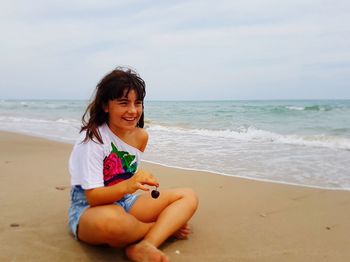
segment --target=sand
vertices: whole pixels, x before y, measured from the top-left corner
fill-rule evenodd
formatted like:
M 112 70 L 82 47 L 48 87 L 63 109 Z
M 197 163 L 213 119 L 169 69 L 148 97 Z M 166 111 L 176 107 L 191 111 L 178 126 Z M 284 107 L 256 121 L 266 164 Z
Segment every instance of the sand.
M 160 180 L 160 189 L 176 187 L 191 187 L 199 194 L 200 204 L 198 211 L 190 222 L 194 232 L 188 240 L 166 242 L 161 248 L 173 261 L 309 261 L 350 261 L 350 191 L 318 189 L 249 180 L 201 172 L 170 168 L 143 162 L 143 167 L 154 173 Z M 67 212 L 69 204 L 69 178 L 67 163 L 72 145 L 33 137 L 5 132 L 0 133 L 0 261 L 127 261 L 121 249 L 114 249 L 107 246 L 90 246 L 74 240 L 69 233 L 67 225 Z

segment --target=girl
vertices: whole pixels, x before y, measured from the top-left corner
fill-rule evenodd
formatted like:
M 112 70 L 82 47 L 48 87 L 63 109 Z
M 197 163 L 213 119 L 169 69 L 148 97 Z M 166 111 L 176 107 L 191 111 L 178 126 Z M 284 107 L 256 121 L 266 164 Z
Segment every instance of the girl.
M 87 108 L 82 118 L 83 124 L 80 131 L 81 135 L 74 147 L 69 160 L 69 169 L 71 176 L 71 205 L 69 211 L 69 222 L 70 228 L 75 238 L 90 244 L 108 244 L 114 247 L 126 247 L 126 256 L 133 261 L 170 261 L 158 248 L 170 235 L 182 239 L 189 237 L 190 230 L 187 223 L 194 213 L 198 204 L 197 195 L 190 189 L 173 189 L 161 191 L 158 198 L 154 199 L 148 191 L 140 194 L 134 193 L 138 190 L 149 191 L 148 186 L 159 186 L 158 180 L 149 172 L 138 168 L 141 160 L 141 156 L 146 147 L 148 139 L 147 133 L 143 128 L 144 122 L 143 103 L 145 95 L 145 83 L 135 72 L 129 69 L 117 68 L 103 78 L 97 86 L 94 98 Z

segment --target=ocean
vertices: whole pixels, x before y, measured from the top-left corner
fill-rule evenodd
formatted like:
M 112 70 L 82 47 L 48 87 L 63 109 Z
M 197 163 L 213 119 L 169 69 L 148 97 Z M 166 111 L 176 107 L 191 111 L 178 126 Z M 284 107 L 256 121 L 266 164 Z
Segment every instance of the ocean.
M 324 188 L 350 190 L 350 100 L 278 100 L 274 101 L 145 101 L 145 127 L 149 134 L 149 143 L 143 158 L 147 161 L 169 166 L 184 168 L 190 170 L 205 170 L 224 175 L 242 177 L 251 179 Z M 73 144 L 78 136 L 82 116 L 88 101 L 76 100 L 0 100 L 0 130 L 24 133 Z

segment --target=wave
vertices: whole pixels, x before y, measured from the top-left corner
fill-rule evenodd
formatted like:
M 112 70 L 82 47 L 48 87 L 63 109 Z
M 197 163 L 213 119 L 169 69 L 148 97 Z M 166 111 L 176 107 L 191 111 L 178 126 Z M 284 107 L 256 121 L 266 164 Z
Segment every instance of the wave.
M 286 106 L 286 108 L 290 110 L 303 111 L 305 108 L 306 107 L 294 106 Z
M 20 110 L 24 108 L 27 110 L 43 110 L 41 109 L 50 110 L 78 110 L 82 111 L 85 107 L 86 106 L 86 102 L 85 101 L 75 100 L 66 100 L 48 101 L 42 100 L 34 101 L 28 100 L 24 101 L 10 100 L 1 100 L 0 103 L 2 109 L 5 109 Z
M 267 143 L 284 144 L 317 147 L 321 147 L 345 150 L 350 150 L 350 138 L 342 136 L 318 134 L 311 135 L 291 134 L 280 134 L 275 132 L 259 129 L 252 126 L 243 126 L 239 127 L 234 130 L 230 129 L 219 130 L 209 129 L 204 129 L 162 125 L 149 120 L 147 120 L 145 128 L 150 131 L 171 133 L 175 135 L 188 136 L 217 138 L 228 139 L 227 143 L 231 142 L 230 140 L 242 141 L 246 142 Z M 4 129 L 16 131 L 27 129 L 38 134 L 42 133 L 46 136 L 51 133 L 74 137 L 77 132 L 80 129 L 81 121 L 76 119 L 67 117 L 58 118 L 50 120 L 46 119 L 6 116 L 0 116 L 0 129 Z M 67 132 L 74 132 L 74 134 L 67 134 Z
M 184 135 L 190 135 L 206 137 L 211 137 L 231 139 L 242 141 L 250 142 L 271 143 L 295 145 L 306 146 L 331 148 L 335 149 L 350 150 L 350 139 L 342 137 L 329 136 L 321 134 L 317 135 L 284 135 L 265 130 L 257 129 L 253 127 L 241 127 L 236 130 L 220 130 L 198 129 L 189 129 L 157 125 L 150 125 L 147 129 L 151 131 L 169 132 Z
M 325 106 L 317 105 L 312 105 L 310 106 L 285 106 L 284 108 L 288 109 L 288 110 L 305 111 L 328 111 L 332 110 L 332 108 L 331 106 L 323 105 Z
M 81 123 L 80 119 L 79 121 L 75 119 L 71 118 L 60 118 L 56 120 L 55 121 L 55 122 L 65 124 L 77 126 L 81 124 Z
M 60 118 L 56 120 L 43 119 L 33 118 L 20 117 L 8 116 L 0 116 L 0 130 L 4 130 L 14 132 L 23 133 L 46 138 L 54 140 L 66 142 L 71 143 L 75 141 L 78 135 L 80 127 L 80 123 L 78 120 L 67 118 Z
M 52 124 L 56 123 L 61 124 L 76 126 L 80 124 L 80 121 L 77 120 L 72 118 L 59 118 L 55 120 L 44 119 L 36 118 L 19 117 L 9 116 L 0 116 L 0 123 L 5 123 L 10 124 L 11 122 L 13 123 L 17 123 L 36 124 Z

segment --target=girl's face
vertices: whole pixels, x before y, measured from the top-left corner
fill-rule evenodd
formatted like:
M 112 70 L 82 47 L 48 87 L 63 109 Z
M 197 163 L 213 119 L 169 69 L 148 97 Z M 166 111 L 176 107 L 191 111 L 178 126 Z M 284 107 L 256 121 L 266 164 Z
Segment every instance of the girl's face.
M 108 114 L 108 125 L 112 132 L 116 134 L 127 131 L 132 131 L 136 126 L 142 114 L 142 101 L 138 99 L 137 93 L 133 90 L 130 90 L 127 96 L 125 93 L 124 96 L 120 98 L 114 100 L 110 100 L 103 110 Z

